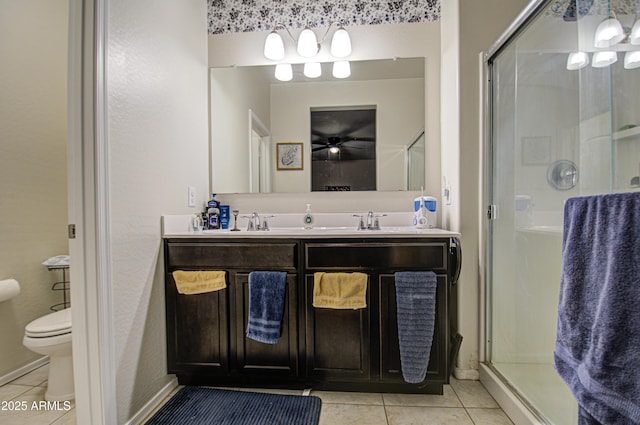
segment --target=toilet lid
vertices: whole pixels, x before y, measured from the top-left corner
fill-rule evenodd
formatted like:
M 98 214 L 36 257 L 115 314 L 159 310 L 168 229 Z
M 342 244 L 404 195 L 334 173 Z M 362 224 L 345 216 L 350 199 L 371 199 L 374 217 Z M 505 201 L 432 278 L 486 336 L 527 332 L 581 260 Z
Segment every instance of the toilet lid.
M 25 331 L 25 335 L 33 337 L 46 337 L 64 334 L 71 332 L 71 309 L 67 308 L 59 311 L 48 314 L 33 321 L 26 326 Z

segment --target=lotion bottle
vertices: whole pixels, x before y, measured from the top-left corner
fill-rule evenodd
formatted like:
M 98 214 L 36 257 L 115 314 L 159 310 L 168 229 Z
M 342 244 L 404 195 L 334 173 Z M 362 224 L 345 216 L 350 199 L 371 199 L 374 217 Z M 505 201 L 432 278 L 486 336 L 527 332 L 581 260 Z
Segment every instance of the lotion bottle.
M 304 228 L 307 229 L 312 229 L 313 227 L 313 220 L 314 222 L 313 216 L 311 212 L 311 204 L 306 204 L 306 212 L 303 218 Z

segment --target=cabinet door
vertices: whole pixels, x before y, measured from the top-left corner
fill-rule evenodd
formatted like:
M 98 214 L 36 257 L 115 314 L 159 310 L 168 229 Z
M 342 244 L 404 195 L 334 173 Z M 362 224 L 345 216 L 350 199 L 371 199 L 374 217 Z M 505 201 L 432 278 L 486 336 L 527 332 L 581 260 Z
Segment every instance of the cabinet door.
M 297 274 L 288 274 L 281 334 L 278 344 L 266 344 L 250 339 L 245 336 L 248 323 L 249 303 L 249 296 L 248 273 L 236 273 L 234 279 L 234 295 L 235 350 L 236 368 L 239 373 L 250 375 L 279 375 L 294 376 L 298 374 L 297 311 Z
M 313 274 L 305 275 L 305 290 L 306 296 L 305 305 L 306 335 L 306 363 L 307 375 L 313 379 L 326 381 L 368 381 L 370 377 L 370 289 L 368 284 L 367 295 L 367 308 L 354 310 L 329 309 L 312 307 L 314 279 Z
M 380 321 L 381 359 L 381 381 L 398 382 L 404 382 L 401 371 L 401 365 L 399 345 L 395 280 L 393 274 L 381 274 L 379 278 Z M 437 275 L 436 304 L 434 333 L 426 376 L 425 380 L 438 380 L 446 382 L 447 378 L 446 372 L 448 365 L 447 346 L 448 326 L 447 279 L 446 275 Z
M 166 276 L 167 333 L 168 365 L 168 373 L 178 373 L 198 371 L 208 374 L 226 374 L 228 370 L 229 336 L 228 331 L 227 306 L 228 289 L 200 294 L 186 295 L 178 293 L 172 276 L 169 272 Z

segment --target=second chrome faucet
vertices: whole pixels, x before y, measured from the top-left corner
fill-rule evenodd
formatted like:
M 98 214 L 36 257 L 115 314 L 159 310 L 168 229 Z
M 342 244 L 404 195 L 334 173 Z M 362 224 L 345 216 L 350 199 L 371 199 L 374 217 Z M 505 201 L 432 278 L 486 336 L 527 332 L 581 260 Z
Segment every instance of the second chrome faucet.
M 379 218 L 387 215 L 385 214 L 376 214 L 372 211 L 369 211 L 366 216 L 366 224 L 363 215 L 356 214 L 352 215 L 359 218 L 359 221 L 357 230 L 380 230 Z

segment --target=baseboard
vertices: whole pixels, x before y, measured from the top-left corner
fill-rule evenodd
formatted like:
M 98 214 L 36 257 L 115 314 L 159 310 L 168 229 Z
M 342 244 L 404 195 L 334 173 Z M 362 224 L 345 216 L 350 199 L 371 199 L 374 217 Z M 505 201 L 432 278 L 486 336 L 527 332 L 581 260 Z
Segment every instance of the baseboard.
M 480 380 L 487 390 L 515 425 L 546 425 L 535 415 L 529 409 L 501 380 L 489 367 L 484 364 L 480 364 Z
M 49 363 L 49 356 L 44 356 L 34 361 L 11 372 L 0 377 L 0 386 L 4 385 L 32 371 Z
M 478 370 L 472 369 L 462 369 L 455 367 L 453 371 L 453 375 L 456 379 L 463 380 L 479 380 L 480 378 L 480 374 Z
M 137 412 L 124 425 L 138 425 L 142 423 L 163 401 L 178 385 L 177 377 L 173 377 L 158 393 L 154 396 Z

